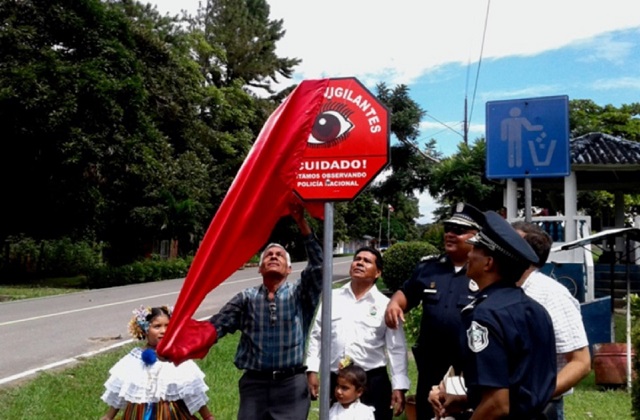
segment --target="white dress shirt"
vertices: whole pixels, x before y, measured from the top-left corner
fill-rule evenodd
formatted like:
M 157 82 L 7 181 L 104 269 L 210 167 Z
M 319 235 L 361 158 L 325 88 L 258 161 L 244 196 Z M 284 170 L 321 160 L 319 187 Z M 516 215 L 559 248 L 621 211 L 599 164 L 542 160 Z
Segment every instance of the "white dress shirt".
M 329 414 L 329 420 L 375 420 L 374 413 L 375 409 L 362 403 L 361 403 L 359 399 L 349 405 L 349 407 L 345 408 L 338 401 L 331 406 Z
M 358 301 L 351 288 L 351 281 L 344 286 L 332 291 L 331 336 L 331 355 L 330 368 L 331 372 L 337 372 L 341 360 L 347 356 L 351 358 L 354 364 L 361 367 L 366 371 L 387 365 L 387 360 L 390 368 L 392 389 L 397 390 L 407 390 L 410 386 L 407 370 L 407 347 L 402 323 L 397 329 L 390 329 L 385 325 L 384 315 L 389 299 L 376 288 L 375 284 Z M 306 362 L 308 367 L 308 371 L 319 373 L 321 348 L 321 319 L 322 309 L 320 304 L 310 336 Z

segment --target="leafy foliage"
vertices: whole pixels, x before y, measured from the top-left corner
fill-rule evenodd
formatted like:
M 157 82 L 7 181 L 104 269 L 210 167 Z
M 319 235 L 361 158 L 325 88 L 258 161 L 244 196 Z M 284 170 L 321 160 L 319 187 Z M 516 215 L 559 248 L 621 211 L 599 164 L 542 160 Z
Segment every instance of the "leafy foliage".
M 278 75 L 288 78 L 292 77 L 293 69 L 300 61 L 299 59 L 278 57 L 276 53 L 276 42 L 284 36 L 283 20 L 269 20 L 270 7 L 265 0 L 207 0 L 206 9 L 200 13 L 204 19 L 204 35 L 207 42 L 217 54 L 202 57 L 203 61 L 213 64 L 212 70 L 208 74 L 210 82 L 217 87 L 228 86 L 239 80 L 251 86 L 266 90 L 272 94 L 271 82 L 278 82 Z
M 377 92 L 377 97 L 389 110 L 391 116 L 390 123 L 391 136 L 400 142 L 394 142 L 391 146 L 389 171 L 383 179 L 371 186 L 369 190 L 379 205 L 384 207 L 389 204 L 395 209 L 389 218 L 389 240 L 411 240 L 419 238 L 419 233 L 415 225 L 415 219 L 420 217 L 416 192 L 422 192 L 426 187 L 429 175 L 429 169 L 440 156 L 435 150 L 435 141 L 428 142 L 422 150 L 418 145 L 418 138 L 420 131 L 420 122 L 425 113 L 417 103 L 410 96 L 409 88 L 405 85 L 399 85 L 391 89 L 384 83 L 380 83 L 376 86 Z M 376 224 L 386 225 L 382 213 Z M 379 235 L 386 239 L 387 234 Z
M 416 266 L 423 256 L 438 254 L 438 250 L 432 245 L 426 242 L 413 241 L 411 242 L 405 242 L 397 243 L 388 248 L 384 254 L 384 266 L 383 279 L 386 286 L 392 291 L 398 290 L 404 282 L 410 278 Z
M 634 103 L 622 106 L 617 108 L 611 105 L 599 106 L 591 100 L 571 100 L 569 104 L 569 119 L 572 137 L 577 137 L 592 132 L 600 132 L 624 138 L 628 140 L 640 141 L 640 103 Z
M 337 203 L 334 220 L 334 238 L 336 241 L 357 238 L 361 239 L 367 236 L 377 238 L 382 221 L 381 208 L 368 188 L 360 194 L 357 198 L 350 202 Z
M 3 2 L 8 24 L 0 39 L 1 48 L 7 52 L 7 59 L 0 69 L 0 84 L 5 88 L 0 99 L 0 118 L 6 122 L 7 141 L 18 146 L 7 157 L 12 163 L 2 161 L 2 170 L 17 166 L 30 175 L 12 182 L 8 193 L 15 201 L 8 217 L 15 222 L 3 234 L 23 232 L 32 237 L 54 237 L 66 234 L 75 237 L 103 240 L 109 244 L 107 256 L 115 261 L 129 258 L 142 250 L 143 243 L 159 230 L 152 208 L 159 204 L 160 190 L 169 190 L 177 197 L 180 193 L 170 185 L 176 178 L 176 150 L 182 150 L 187 138 L 194 133 L 196 107 L 191 94 L 198 86 L 198 74 L 167 45 L 166 41 L 180 39 L 181 33 L 171 29 L 169 21 L 136 4 L 105 3 L 95 0 L 42 2 L 44 1 Z M 206 178 L 193 176 L 189 182 L 205 184 Z
M 412 309 L 412 310 L 404 314 L 405 321 L 404 324 L 404 330 L 407 343 L 410 348 L 417 344 L 420 332 L 420 328 L 422 317 L 423 311 L 422 304 L 420 304 Z
M 185 277 L 192 261 L 191 257 L 187 259 L 176 258 L 171 260 L 149 259 L 134 262 L 130 264 L 119 266 L 108 266 L 104 265 L 98 266 L 91 270 L 87 274 L 87 286 L 90 288 L 99 288 L 120 286 L 124 285 L 158 281 L 166 279 L 173 279 Z
M 150 244 L 157 239 L 178 239 L 182 256 L 193 252 L 267 116 L 278 105 L 271 100 L 257 98 L 246 89 L 247 83 L 257 86 L 276 79 L 275 75 L 290 76 L 297 59 L 280 59 L 275 53 L 275 43 L 283 36 L 282 21 L 268 20 L 269 8 L 264 0 L 211 1 L 201 21 L 187 17 L 187 26 L 178 25 L 179 19 L 160 15 L 154 7 L 130 1 L 79 0 L 75 2 L 28 0 L 0 2 L 0 17 L 4 23 L 0 38 L 3 59 L 0 65 L 0 118 L 3 122 L 3 137 L 10 148 L 0 156 L 0 176 L 13 181 L 7 184 L 7 219 L 12 222 L 0 224 L 0 239 L 21 233 L 36 240 L 61 237 L 105 243 L 105 259 L 115 264 L 128 263 L 149 252 Z M 212 19 L 205 22 L 205 17 L 234 17 L 224 25 Z
M 488 179 L 485 172 L 486 158 L 486 140 L 478 139 L 470 146 L 462 142 L 458 147 L 458 152 L 451 157 L 443 159 L 440 164 L 432 166 L 431 177 L 428 184 L 428 190 L 433 197 L 437 197 L 439 202 L 445 206 L 440 212 L 441 217 L 447 215 L 450 207 L 459 202 L 465 202 L 473 205 L 481 209 L 498 209 L 502 204 L 502 185 Z
M 399 85 L 392 89 L 388 88 L 383 82 L 377 85 L 377 98 L 388 108 L 391 115 L 390 126 L 391 132 L 400 143 L 391 146 L 391 173 L 375 190 L 377 197 L 384 198 L 394 204 L 400 194 L 413 196 L 415 190 L 423 191 L 429 174 L 429 168 L 439 156 L 435 151 L 435 142 L 428 142 L 424 151 L 419 148 L 417 144 L 419 134 L 420 121 L 426 112 L 409 96 L 409 88 L 405 85 Z
M 443 224 L 432 224 L 424 231 L 420 239 L 433 245 L 438 249 L 444 249 L 444 228 Z
M 78 241 L 74 241 L 65 237 L 60 239 L 39 241 L 23 236 L 11 236 L 5 241 L 4 251 L 0 257 L 0 278 L 13 281 L 22 281 L 36 278 L 71 276 L 86 273 L 102 264 L 101 251 L 101 245 Z

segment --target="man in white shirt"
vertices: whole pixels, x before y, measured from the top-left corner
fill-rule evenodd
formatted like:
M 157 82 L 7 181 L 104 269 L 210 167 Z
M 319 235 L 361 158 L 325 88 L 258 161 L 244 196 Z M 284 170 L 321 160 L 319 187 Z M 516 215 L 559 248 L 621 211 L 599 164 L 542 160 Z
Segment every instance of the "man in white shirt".
M 532 265 L 523 275 L 517 284 L 524 290 L 526 294 L 542 305 L 548 312 L 552 321 L 556 343 L 557 365 L 558 372 L 553 399 L 546 409 L 556 411 L 559 420 L 564 419 L 563 396 L 572 393 L 572 388 L 584 378 L 591 371 L 591 362 L 588 341 L 582 319 L 579 303 L 561 283 L 538 271 L 546 262 L 553 242 L 550 236 L 536 224 L 519 221 L 512 223 L 513 228 L 528 242 L 538 256 L 540 261 L 537 265 Z
M 384 316 L 389 299 L 376 288 L 375 283 L 382 273 L 383 261 L 380 252 L 372 247 L 363 247 L 356 251 L 350 270 L 351 281 L 343 287 L 333 290 L 331 318 L 331 390 L 335 387 L 336 373 L 342 364 L 348 361 L 363 368 L 367 373 L 367 388 L 361 399 L 363 404 L 374 406 L 376 420 L 387 420 L 404 412 L 405 394 L 410 386 L 407 370 L 407 348 L 403 328 L 391 329 L 386 326 Z M 319 309 L 310 335 L 307 356 L 307 375 L 309 388 L 312 398 L 317 398 L 319 389 L 318 373 L 320 365 L 321 341 L 321 309 Z M 387 371 L 387 361 L 390 368 L 391 382 Z

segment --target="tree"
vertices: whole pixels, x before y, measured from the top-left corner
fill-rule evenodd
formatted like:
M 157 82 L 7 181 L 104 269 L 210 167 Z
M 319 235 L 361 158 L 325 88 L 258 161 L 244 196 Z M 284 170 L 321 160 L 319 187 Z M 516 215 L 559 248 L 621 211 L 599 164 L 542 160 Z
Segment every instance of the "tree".
M 269 19 L 269 5 L 263 0 L 209 0 L 204 7 L 200 7 L 195 16 L 186 16 L 191 44 L 191 53 L 203 78 L 204 97 L 200 111 L 200 118 L 211 130 L 201 137 L 213 160 L 210 171 L 212 203 L 215 209 L 220 205 L 252 145 L 260 132 L 265 121 L 291 89 L 287 89 L 268 98 L 259 97 L 253 88 L 272 93 L 271 83 L 279 81 L 278 75 L 287 78 L 292 77 L 293 69 L 301 60 L 278 57 L 275 51 L 277 42 L 284 36 L 283 21 Z M 283 243 L 292 243 L 304 253 L 302 242 L 288 218 L 284 218 L 274 229 L 272 240 Z
M 398 143 L 392 144 L 390 152 L 391 158 L 389 175 L 380 182 L 371 187 L 371 192 L 379 203 L 391 204 L 396 210 L 393 215 L 392 220 L 394 238 L 403 240 L 417 236 L 414 219 L 419 217 L 418 202 L 416 195 L 416 191 L 420 192 L 424 191 L 429 173 L 429 168 L 440 157 L 435 151 L 435 141 L 431 140 L 421 149 L 418 143 L 419 129 L 420 122 L 425 113 L 420 107 L 410 96 L 409 88 L 405 85 L 399 85 L 392 89 L 388 88 L 383 82 L 376 86 L 377 98 L 390 110 L 390 129 L 393 136 L 397 139 Z
M 351 202 L 337 203 L 334 220 L 334 238 L 336 241 L 353 239 L 362 239 L 368 236 L 377 238 L 381 221 L 382 222 L 380 214 L 380 205 L 375 199 L 370 189 L 368 187 Z
M 269 98 L 261 98 L 254 94 L 249 87 L 264 88 L 270 92 L 270 82 L 277 81 L 277 74 L 290 78 L 294 67 L 300 60 L 277 57 L 275 52 L 276 42 L 284 36 L 283 21 L 269 20 L 269 6 L 262 0 L 229 1 L 225 0 L 209 0 L 199 7 L 195 16 L 186 16 L 190 41 L 191 54 L 203 78 L 204 95 L 199 117 L 210 130 L 200 137 L 214 159 L 210 176 L 214 180 L 212 193 L 214 208 L 220 204 L 264 123 L 284 97 L 282 92 Z
M 627 105 L 622 105 L 619 109 L 609 104 L 603 107 L 599 106 L 590 100 L 571 100 L 569 103 L 569 119 L 571 130 L 571 137 L 577 137 L 592 132 L 600 132 L 635 141 L 640 141 L 640 103 L 634 103 Z
M 178 166 L 181 154 L 193 149 L 190 139 L 198 130 L 196 97 L 200 86 L 197 68 L 184 59 L 185 48 L 179 48 L 184 38 L 168 18 L 161 18 L 153 10 L 135 3 L 103 3 L 98 0 L 83 0 L 75 2 L 30 0 L 18 2 L 2 2 L 0 14 L 6 24 L 0 35 L 0 47 L 5 55 L 0 70 L 0 117 L 5 124 L 6 139 L 13 147 L 3 158 L 0 166 L 5 179 L 13 178 L 7 194 L 13 202 L 8 220 L 1 228 L 0 238 L 12 233 L 24 233 L 37 238 L 68 236 L 110 243 L 111 260 L 122 262 L 142 253 L 143 245 L 161 231 L 157 207 L 170 195 L 180 202 L 206 184 L 205 172 L 194 170 L 180 189 Z M 206 166 L 208 156 L 200 152 L 190 156 Z M 29 175 L 16 177 L 12 171 L 16 166 Z M 197 197 L 207 203 L 207 195 Z
M 633 141 L 640 141 L 640 103 L 624 104 L 617 108 L 611 105 L 599 106 L 590 100 L 571 100 L 569 104 L 571 136 L 576 137 L 592 132 L 601 132 Z M 606 191 L 579 191 L 578 196 L 578 208 L 587 209 L 587 213 L 593 218 L 594 227 L 598 227 L 602 223 L 613 226 L 614 214 L 614 195 Z M 625 195 L 625 206 L 629 214 L 638 214 L 637 204 L 640 200 L 639 195 Z
M 481 138 L 475 140 L 471 146 L 464 143 L 459 143 L 457 153 L 448 158 L 444 159 L 438 164 L 432 166 L 431 176 L 428 183 L 428 189 L 430 194 L 438 199 L 439 203 L 443 205 L 439 213 L 440 218 L 446 217 L 449 213 L 449 209 L 458 202 L 465 202 L 473 205 L 481 209 L 496 209 L 502 207 L 502 185 L 498 182 L 487 179 L 485 170 L 486 162 L 486 141 Z
M 211 66 L 207 74 L 208 82 L 219 87 L 232 85 L 239 80 L 248 85 L 272 93 L 271 82 L 278 82 L 278 75 L 288 79 L 292 77 L 294 67 L 300 63 L 300 59 L 280 57 L 276 54 L 276 43 L 284 36 L 283 21 L 269 19 L 270 8 L 265 0 L 208 0 L 205 10 L 199 12 L 204 25 L 204 38 L 211 47 L 211 54 L 202 55 L 200 61 L 201 65 Z

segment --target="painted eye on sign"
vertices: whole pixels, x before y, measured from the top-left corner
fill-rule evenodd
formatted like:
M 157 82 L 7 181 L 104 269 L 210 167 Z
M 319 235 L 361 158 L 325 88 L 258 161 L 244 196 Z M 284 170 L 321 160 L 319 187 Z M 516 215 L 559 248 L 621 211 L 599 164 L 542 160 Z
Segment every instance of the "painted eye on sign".
M 336 78 L 330 80 L 324 94 L 324 100 L 315 119 L 296 178 L 294 191 L 304 200 L 343 201 L 353 200 L 389 163 L 389 113 L 386 107 L 355 78 Z

